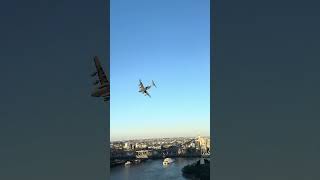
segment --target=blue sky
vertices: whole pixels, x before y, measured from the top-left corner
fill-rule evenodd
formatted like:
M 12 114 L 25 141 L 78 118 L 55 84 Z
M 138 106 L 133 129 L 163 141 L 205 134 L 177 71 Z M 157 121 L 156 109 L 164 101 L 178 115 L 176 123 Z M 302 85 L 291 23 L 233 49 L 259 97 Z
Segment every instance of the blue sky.
M 110 64 L 111 98 L 111 119 L 110 126 L 111 140 L 158 137 L 209 135 L 210 129 L 210 46 L 209 42 L 210 36 L 210 15 L 209 0 L 198 1 L 194 0 L 178 0 L 146 1 L 112 0 L 111 5 L 111 60 Z M 154 80 L 158 87 L 150 90 L 151 98 L 144 96 L 138 92 L 139 78 L 147 86 Z

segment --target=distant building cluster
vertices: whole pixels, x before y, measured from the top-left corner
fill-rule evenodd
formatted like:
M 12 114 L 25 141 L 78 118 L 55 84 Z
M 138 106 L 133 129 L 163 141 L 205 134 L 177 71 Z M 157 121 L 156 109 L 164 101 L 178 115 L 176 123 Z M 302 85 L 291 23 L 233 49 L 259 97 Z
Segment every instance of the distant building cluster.
M 199 147 L 202 154 L 210 154 L 210 138 L 206 138 L 198 136 L 196 140 L 197 144 L 198 142 L 198 147 Z
M 141 159 L 152 158 L 175 157 L 191 157 L 210 156 L 210 137 L 203 137 L 197 136 L 199 137 L 187 138 L 183 137 L 179 138 L 171 138 L 149 139 L 138 140 L 120 141 L 115 141 L 110 144 L 111 152 L 111 159 L 119 159 L 136 158 Z

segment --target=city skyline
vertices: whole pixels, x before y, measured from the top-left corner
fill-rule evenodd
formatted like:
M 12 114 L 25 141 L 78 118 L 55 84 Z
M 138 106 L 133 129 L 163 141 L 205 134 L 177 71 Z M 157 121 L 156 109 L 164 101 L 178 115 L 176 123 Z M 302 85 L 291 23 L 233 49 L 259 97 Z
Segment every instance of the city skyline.
M 137 141 L 149 140 L 156 139 L 168 139 L 183 138 L 191 138 L 200 137 L 198 136 L 205 138 L 211 138 L 211 136 L 209 135 L 205 135 L 203 136 L 200 135 L 196 136 L 182 136 L 178 137 L 180 136 L 174 137 L 157 137 L 141 138 L 137 138 L 127 139 L 115 140 L 111 140 L 110 143 L 117 142 L 122 142 Z
M 206 136 L 210 134 L 210 46 L 209 42 L 210 32 L 210 16 L 209 1 L 200 2 L 192 0 L 173 3 L 167 0 L 159 2 L 137 1 L 133 3 L 123 0 L 111 2 L 111 40 L 110 81 L 111 85 L 110 114 L 110 140 L 169 137 L 180 137 L 201 135 Z M 158 87 L 152 87 L 149 91 L 151 98 L 145 96 L 138 92 L 139 78 L 146 85 L 150 85 L 153 79 Z

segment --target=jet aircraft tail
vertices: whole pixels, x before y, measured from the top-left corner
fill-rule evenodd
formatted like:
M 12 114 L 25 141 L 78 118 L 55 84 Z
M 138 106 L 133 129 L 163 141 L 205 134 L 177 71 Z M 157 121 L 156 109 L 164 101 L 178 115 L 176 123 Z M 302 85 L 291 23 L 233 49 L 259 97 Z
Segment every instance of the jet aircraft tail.
M 152 85 L 155 87 L 157 87 L 154 82 L 152 79 Z

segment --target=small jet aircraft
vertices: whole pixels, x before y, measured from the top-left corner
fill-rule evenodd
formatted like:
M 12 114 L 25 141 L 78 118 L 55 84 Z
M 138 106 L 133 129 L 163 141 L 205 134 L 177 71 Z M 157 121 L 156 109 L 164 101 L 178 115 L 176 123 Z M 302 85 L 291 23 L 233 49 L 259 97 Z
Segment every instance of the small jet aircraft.
M 108 80 L 97 56 L 95 56 L 94 59 L 95 66 L 97 71 L 90 75 L 93 77 L 98 76 L 98 80 L 97 80 L 92 84 L 97 85 L 98 85 L 91 94 L 92 97 L 103 97 L 105 102 L 110 100 L 110 84 Z
M 139 92 L 140 92 L 146 96 L 147 94 L 151 99 L 151 97 L 147 90 L 151 88 L 153 86 L 156 87 L 156 86 L 153 80 L 152 81 L 152 86 L 151 85 L 144 87 L 143 82 L 142 84 L 141 80 L 139 80 L 139 89 L 140 87 Z

